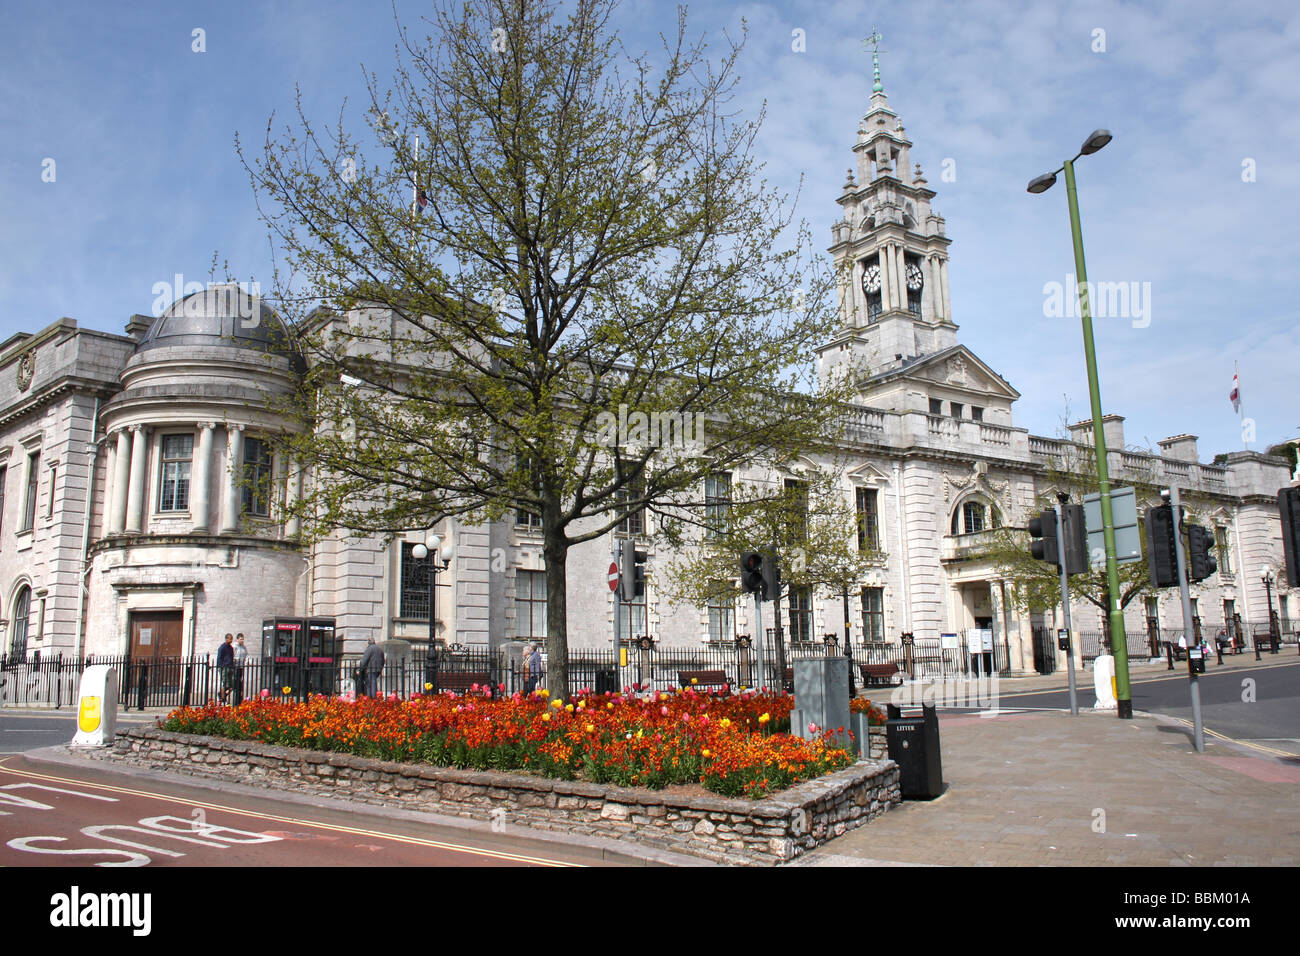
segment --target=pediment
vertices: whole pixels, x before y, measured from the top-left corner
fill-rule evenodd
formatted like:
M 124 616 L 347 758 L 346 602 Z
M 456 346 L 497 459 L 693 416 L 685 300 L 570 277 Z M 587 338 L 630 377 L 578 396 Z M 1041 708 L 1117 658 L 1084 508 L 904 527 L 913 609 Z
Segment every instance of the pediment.
M 907 377 L 933 384 L 942 384 L 976 393 L 1016 401 L 1021 394 L 963 345 L 929 356 L 923 357 L 903 371 Z

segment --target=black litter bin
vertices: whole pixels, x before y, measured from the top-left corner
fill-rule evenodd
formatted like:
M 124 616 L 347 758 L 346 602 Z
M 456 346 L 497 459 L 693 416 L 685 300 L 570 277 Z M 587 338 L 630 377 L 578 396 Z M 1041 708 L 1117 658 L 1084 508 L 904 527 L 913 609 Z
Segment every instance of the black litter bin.
M 922 706 L 921 713 L 904 716 L 898 706 L 889 704 L 886 731 L 889 756 L 899 765 L 901 794 L 904 799 L 933 799 L 942 793 L 942 774 L 937 713 L 933 705 Z
M 617 672 L 613 669 L 603 669 L 596 671 L 595 677 L 595 692 L 598 694 L 611 693 L 615 693 L 619 690 Z

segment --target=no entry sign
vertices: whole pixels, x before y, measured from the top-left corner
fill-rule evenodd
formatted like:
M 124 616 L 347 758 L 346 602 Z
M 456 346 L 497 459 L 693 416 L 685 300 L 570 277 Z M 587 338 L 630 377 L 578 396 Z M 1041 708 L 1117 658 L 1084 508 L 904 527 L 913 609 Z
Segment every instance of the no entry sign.
M 611 562 L 609 569 L 608 576 L 609 587 L 611 591 L 616 591 L 618 587 L 620 576 L 618 566 L 616 562 Z

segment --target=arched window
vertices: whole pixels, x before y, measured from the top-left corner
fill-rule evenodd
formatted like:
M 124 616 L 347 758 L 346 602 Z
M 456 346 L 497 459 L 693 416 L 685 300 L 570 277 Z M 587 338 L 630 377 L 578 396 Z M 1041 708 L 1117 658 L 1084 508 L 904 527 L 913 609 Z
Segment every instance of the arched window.
M 951 523 L 951 531 L 952 535 L 973 534 L 1001 526 L 1000 516 L 996 508 L 976 498 L 969 498 L 954 511 Z
M 9 652 L 11 657 L 22 659 L 26 659 L 31 592 L 30 587 L 24 585 L 18 592 L 15 598 L 10 647 Z

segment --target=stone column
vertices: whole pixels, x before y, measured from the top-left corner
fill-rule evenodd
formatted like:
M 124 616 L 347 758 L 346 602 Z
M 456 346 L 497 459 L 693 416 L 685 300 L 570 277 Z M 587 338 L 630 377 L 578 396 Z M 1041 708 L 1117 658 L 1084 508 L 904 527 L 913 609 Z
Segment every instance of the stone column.
M 116 433 L 116 449 L 113 474 L 110 486 L 111 494 L 109 505 L 109 533 L 122 533 L 125 528 L 131 452 L 130 435 L 128 429 L 119 429 Z
M 286 490 L 286 509 L 294 506 L 301 496 L 302 486 L 302 472 L 292 461 L 288 461 L 286 466 L 288 471 Z M 296 538 L 300 530 L 300 519 L 295 515 L 290 515 L 285 522 L 284 531 L 286 538 Z
M 933 320 L 939 320 L 947 317 L 943 311 L 942 298 L 938 275 L 938 258 L 932 255 L 926 257 L 923 264 L 924 271 L 925 293 L 924 298 L 929 300 L 931 312 L 929 317 Z
M 131 439 L 130 466 L 124 531 L 128 533 L 141 533 L 144 527 L 144 511 L 147 475 L 146 465 L 147 455 L 147 436 L 144 426 L 140 425 L 130 425 Z
M 903 246 L 899 245 L 894 247 L 895 251 L 895 271 L 897 295 L 897 307 L 901 310 L 906 310 L 907 304 L 907 293 L 905 273 L 905 252 Z
M 944 318 L 951 317 L 951 304 L 950 300 L 947 261 L 941 258 L 938 264 L 938 270 L 940 282 L 940 288 L 942 296 L 942 306 Z
M 193 520 L 192 530 L 196 532 L 209 532 L 210 475 L 213 450 L 213 433 L 215 429 L 215 422 L 199 422 L 199 437 L 194 464 L 191 492 L 191 512 Z
M 116 437 L 110 440 L 106 437 L 104 444 L 106 455 L 104 477 L 104 493 L 102 501 L 101 526 L 100 536 L 105 537 L 112 532 L 112 504 L 114 488 L 114 477 L 116 472 L 117 446 Z M 88 495 L 93 496 L 94 491 L 92 486 Z
M 899 308 L 895 261 L 896 249 L 891 243 L 882 247 L 882 306 L 885 311 Z
M 244 426 L 237 424 L 228 424 L 226 428 L 227 435 L 225 464 L 226 470 L 225 479 L 221 486 L 223 490 L 220 529 L 221 533 L 233 533 L 238 531 L 240 515 L 240 481 L 241 477 L 240 458 L 242 433 Z

